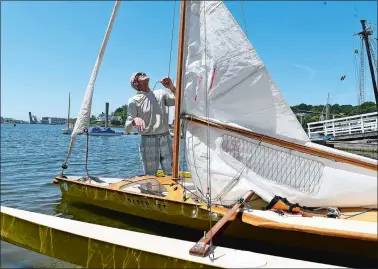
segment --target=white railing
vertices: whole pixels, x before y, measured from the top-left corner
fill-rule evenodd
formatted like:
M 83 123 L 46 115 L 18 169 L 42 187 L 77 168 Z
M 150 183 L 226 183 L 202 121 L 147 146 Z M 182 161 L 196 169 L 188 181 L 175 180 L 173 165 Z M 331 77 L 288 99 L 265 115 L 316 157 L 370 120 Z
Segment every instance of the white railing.
M 364 114 L 346 117 L 329 120 L 308 123 L 308 135 L 310 139 L 319 137 L 319 135 L 331 135 L 335 137 L 339 135 L 347 135 L 360 134 L 368 132 L 373 132 L 378 130 L 378 112 L 373 112 Z

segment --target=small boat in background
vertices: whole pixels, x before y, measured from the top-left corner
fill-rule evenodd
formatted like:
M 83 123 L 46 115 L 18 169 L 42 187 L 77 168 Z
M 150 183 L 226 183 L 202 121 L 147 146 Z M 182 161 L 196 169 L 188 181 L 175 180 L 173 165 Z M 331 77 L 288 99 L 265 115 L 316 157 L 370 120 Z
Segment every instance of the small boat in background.
M 117 132 L 108 127 L 92 127 L 88 128 L 88 135 L 93 136 L 117 136 L 125 134 L 122 132 Z
M 67 128 L 62 129 L 62 133 L 64 134 L 68 134 L 71 135 L 73 130 L 74 125 L 72 123 L 68 123 L 68 124 Z
M 109 127 L 108 126 L 109 105 L 109 104 L 110 103 L 106 102 L 105 107 L 105 127 L 101 127 L 97 126 L 95 127 L 89 127 L 88 130 L 88 135 L 95 136 L 117 136 L 122 135 L 125 133 L 123 132 L 119 132 L 115 131 Z
M 68 110 L 67 127 L 63 129 L 62 128 L 62 132 L 63 134 L 67 134 L 71 135 L 73 130 L 74 125 L 71 123 L 70 122 L 70 92 L 69 94 Z

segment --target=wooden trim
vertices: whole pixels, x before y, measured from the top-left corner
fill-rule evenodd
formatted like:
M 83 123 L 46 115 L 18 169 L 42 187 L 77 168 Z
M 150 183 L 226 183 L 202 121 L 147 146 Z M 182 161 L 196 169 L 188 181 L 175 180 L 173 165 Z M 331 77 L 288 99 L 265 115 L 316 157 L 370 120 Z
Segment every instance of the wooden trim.
M 177 81 L 176 85 L 175 102 L 175 107 L 174 138 L 173 136 L 174 143 L 173 143 L 172 178 L 177 181 L 179 174 L 179 159 L 180 137 L 181 137 L 180 132 L 180 122 L 181 100 L 181 96 L 182 80 L 183 74 L 182 66 L 184 55 L 184 50 L 185 24 L 186 5 L 186 1 L 181 1 L 180 14 L 180 27 L 179 31 L 178 52 L 177 74 L 176 77 Z
M 349 157 L 336 154 L 325 151 L 318 149 L 311 148 L 301 145 L 275 138 L 263 135 L 250 131 L 241 129 L 236 127 L 225 125 L 202 119 L 192 116 L 188 116 L 184 119 L 202 125 L 210 126 L 219 129 L 234 132 L 247 137 L 259 140 L 263 140 L 263 142 L 297 151 L 308 154 L 314 155 L 320 157 L 329 159 L 333 161 L 347 163 L 356 166 L 371 170 L 378 171 L 378 166 L 367 162 Z
M 254 193 L 253 191 L 249 191 L 243 196 L 241 203 L 238 202 L 225 214 L 223 216 L 206 234 L 206 235 L 199 240 L 189 251 L 190 255 L 204 257 L 208 255 L 210 250 L 210 246 L 209 244 L 212 239 L 216 237 L 221 230 L 223 231 L 227 228 L 231 221 L 235 220 L 235 217 L 232 215 L 236 215 L 237 211 L 244 206 L 243 202 L 247 202 L 251 198 Z
M 348 238 L 357 240 L 362 241 L 373 241 L 377 242 L 377 234 L 372 234 L 360 232 L 355 232 L 339 230 L 327 228 L 321 228 L 310 226 L 306 226 L 298 224 L 292 224 L 282 223 L 259 216 L 253 215 L 254 214 L 243 213 L 239 217 L 240 212 L 236 212 L 230 217 L 230 221 L 236 218 L 240 218 L 243 223 L 257 227 L 272 229 L 292 231 L 300 233 L 309 233 L 323 236 L 334 237 Z M 226 208 L 214 207 L 213 206 L 212 211 L 223 215 L 226 215 L 230 210 Z M 346 222 L 350 220 L 344 220 Z

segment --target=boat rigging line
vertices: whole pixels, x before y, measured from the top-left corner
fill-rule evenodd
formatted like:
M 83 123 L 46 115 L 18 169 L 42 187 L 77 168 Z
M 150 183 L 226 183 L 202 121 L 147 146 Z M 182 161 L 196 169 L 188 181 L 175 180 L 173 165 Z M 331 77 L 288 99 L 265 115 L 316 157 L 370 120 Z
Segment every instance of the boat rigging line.
M 210 126 L 208 122 L 207 127 L 206 144 L 207 142 L 207 191 L 205 196 L 207 203 L 207 208 L 209 211 L 209 230 L 210 234 L 209 251 L 209 256 L 212 261 L 214 258 L 213 235 L 212 232 L 212 198 L 211 193 L 210 164 L 211 166 L 210 157 L 210 146 L 209 148 L 210 140 Z M 205 95 L 205 116 L 208 121 L 209 118 L 209 113 L 208 94 L 208 90 L 210 90 L 212 85 L 207 90 L 208 85 L 208 81 L 207 62 L 207 46 L 206 11 L 206 1 L 203 1 L 203 5 L 204 19 L 203 17 L 204 23 L 204 46 L 205 68 L 205 90 L 206 88 Z M 203 237 L 206 239 L 206 232 Z M 214 69 L 215 71 L 215 66 Z
M 174 3 L 173 13 L 172 20 L 172 26 L 171 35 L 170 48 L 169 59 L 168 74 L 168 78 L 170 75 L 171 62 L 172 54 L 172 49 L 173 45 L 172 47 L 174 32 L 175 23 L 176 11 L 176 3 L 177 1 L 175 0 Z
M 243 21 L 244 23 L 245 33 L 248 40 L 248 32 L 245 18 L 243 5 L 242 1 L 243 3 L 243 0 L 240 0 L 240 2 L 242 13 Z
M 167 77 L 170 77 L 171 64 L 172 56 L 173 41 L 174 33 L 175 24 L 176 12 L 176 6 L 177 0 L 174 0 L 174 4 L 172 20 L 171 38 L 170 45 L 169 61 L 168 68 L 168 73 Z M 153 88 L 153 90 L 154 90 L 156 86 L 160 81 L 161 84 L 161 81 L 159 79 L 155 84 Z
M 375 98 L 377 110 L 378 110 L 378 90 L 374 69 L 372 58 L 372 50 L 370 46 L 370 41 L 369 36 L 373 35 L 373 31 L 371 27 L 366 27 L 366 20 L 360 20 L 362 28 L 362 31 L 357 34 L 361 36 L 361 38 L 364 42 L 366 47 L 367 56 L 370 69 L 371 76 L 373 87 Z

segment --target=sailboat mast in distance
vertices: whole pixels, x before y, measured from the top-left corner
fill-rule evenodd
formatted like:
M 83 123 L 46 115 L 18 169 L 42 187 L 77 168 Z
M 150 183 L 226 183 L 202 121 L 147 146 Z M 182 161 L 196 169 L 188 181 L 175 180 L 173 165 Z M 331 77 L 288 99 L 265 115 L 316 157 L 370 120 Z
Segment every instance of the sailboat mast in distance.
M 67 125 L 67 129 L 70 129 L 70 123 L 69 125 L 70 121 L 70 91 L 69 93 L 69 97 L 68 112 Z

